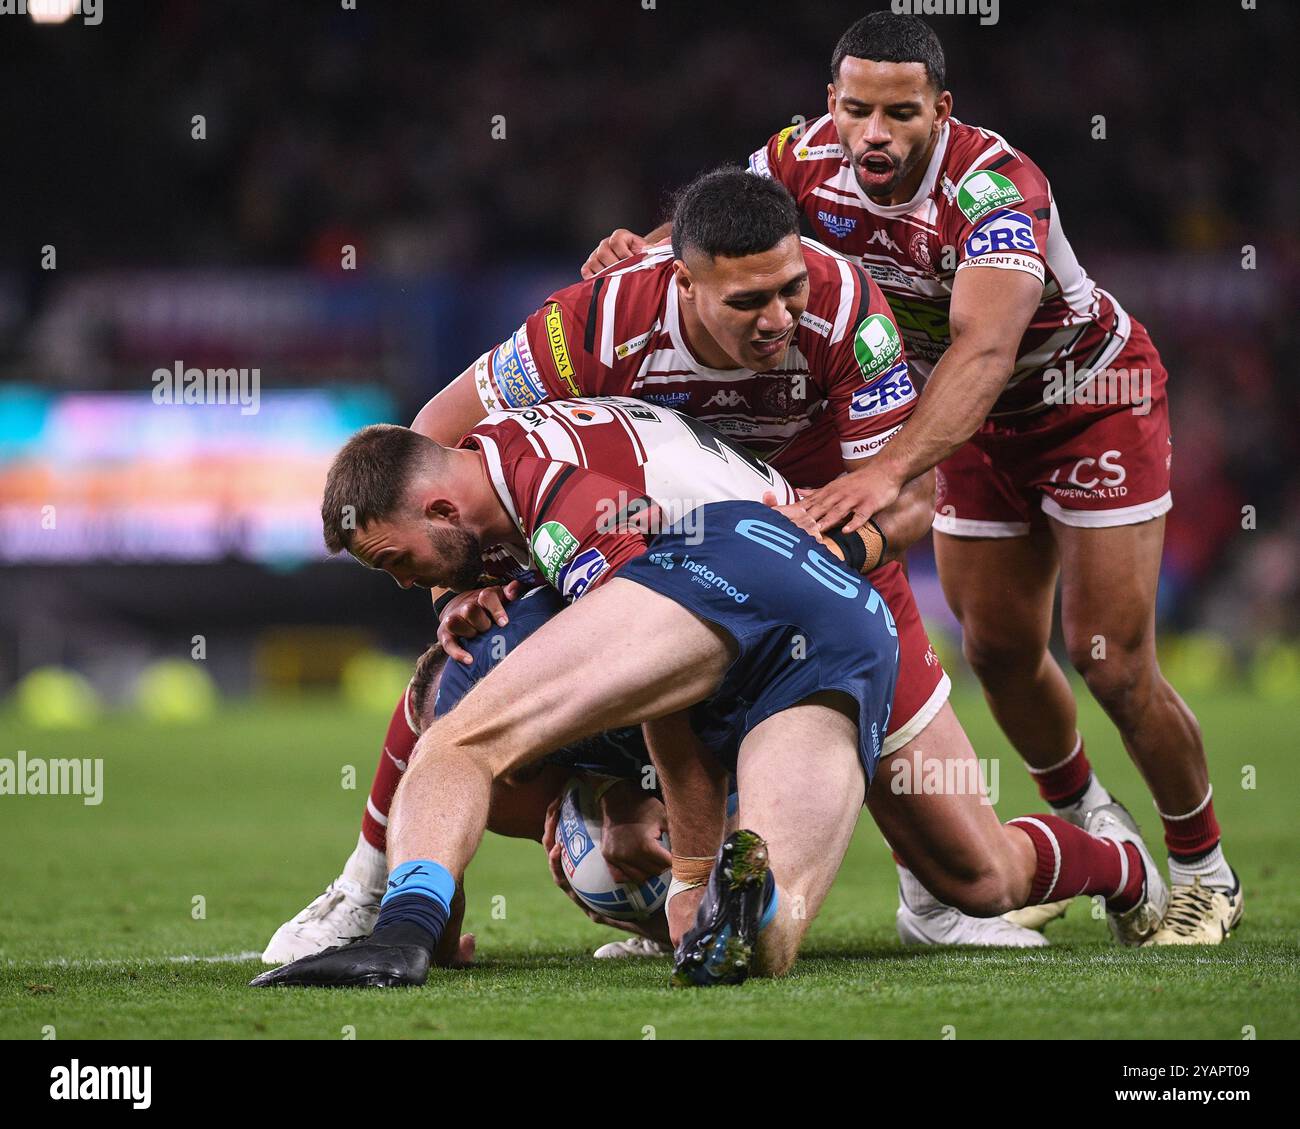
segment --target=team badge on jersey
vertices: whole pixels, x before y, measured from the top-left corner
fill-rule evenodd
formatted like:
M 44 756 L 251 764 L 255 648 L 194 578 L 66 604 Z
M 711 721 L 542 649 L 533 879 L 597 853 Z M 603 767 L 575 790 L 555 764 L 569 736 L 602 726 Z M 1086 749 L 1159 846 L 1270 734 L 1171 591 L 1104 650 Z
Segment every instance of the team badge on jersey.
M 497 347 L 492 358 L 492 368 L 493 380 L 503 404 L 513 408 L 530 406 L 540 402 L 547 397 L 527 343 L 527 338 L 522 328 L 516 334 Z
M 1023 201 L 1023 197 L 1012 181 L 999 173 L 987 170 L 977 170 L 968 174 L 959 184 L 956 197 L 957 206 L 970 222 L 975 223 L 996 209 Z
M 902 344 L 894 325 L 885 314 L 873 314 L 862 321 L 855 332 L 854 345 L 855 355 L 865 380 L 869 383 L 899 362 L 902 355 Z
M 579 542 L 562 523 L 550 520 L 538 527 L 532 535 L 531 548 L 533 557 L 548 582 L 559 589 L 561 572 L 577 550 Z

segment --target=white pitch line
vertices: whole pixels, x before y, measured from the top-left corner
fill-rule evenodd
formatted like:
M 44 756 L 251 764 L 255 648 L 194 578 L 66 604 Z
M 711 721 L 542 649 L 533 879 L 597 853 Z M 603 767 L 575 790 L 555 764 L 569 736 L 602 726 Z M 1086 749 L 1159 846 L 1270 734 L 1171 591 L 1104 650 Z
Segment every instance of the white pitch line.
M 256 951 L 212 955 L 188 954 L 110 958 L 58 958 L 39 961 L 22 961 L 10 958 L 5 961 L 5 966 L 9 968 L 25 967 L 44 968 L 103 968 L 138 963 L 149 963 L 161 960 L 171 963 L 210 963 L 215 964 L 238 963 L 260 958 L 261 953 Z

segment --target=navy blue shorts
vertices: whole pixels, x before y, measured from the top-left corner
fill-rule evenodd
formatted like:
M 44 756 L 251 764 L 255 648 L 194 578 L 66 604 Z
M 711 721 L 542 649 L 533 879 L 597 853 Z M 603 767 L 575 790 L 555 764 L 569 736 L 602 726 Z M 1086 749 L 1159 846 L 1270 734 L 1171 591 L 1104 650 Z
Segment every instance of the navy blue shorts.
M 887 604 L 866 578 L 848 571 L 817 542 L 771 508 L 753 501 L 728 501 L 702 505 L 652 541 L 648 552 L 622 566 L 615 574 L 658 592 L 731 635 L 739 650 L 712 704 L 695 710 L 712 720 L 705 740 L 721 758 L 763 720 L 822 691 L 842 691 L 857 705 L 860 757 L 869 781 L 873 777 L 888 724 L 899 660 L 898 633 Z
M 459 702 L 469 690 L 525 639 L 566 607 L 564 600 L 550 587 L 537 587 L 507 606 L 508 622 L 504 627 L 493 626 L 485 633 L 459 641 L 475 660 L 469 666 L 449 659 L 443 668 L 434 707 L 436 716 L 442 716 Z M 640 781 L 651 760 L 643 739 L 641 727 L 637 725 L 608 731 L 580 740 L 545 757 L 546 762 L 594 774 Z

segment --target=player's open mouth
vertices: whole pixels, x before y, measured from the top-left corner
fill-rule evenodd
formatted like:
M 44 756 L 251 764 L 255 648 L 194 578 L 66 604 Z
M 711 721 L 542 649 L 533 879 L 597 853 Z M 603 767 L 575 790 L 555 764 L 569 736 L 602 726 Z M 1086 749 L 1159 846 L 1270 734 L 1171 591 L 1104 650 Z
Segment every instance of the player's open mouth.
M 895 163 L 888 155 L 880 153 L 866 155 L 858 163 L 860 169 L 864 174 L 872 179 L 878 179 L 892 175 L 895 168 Z

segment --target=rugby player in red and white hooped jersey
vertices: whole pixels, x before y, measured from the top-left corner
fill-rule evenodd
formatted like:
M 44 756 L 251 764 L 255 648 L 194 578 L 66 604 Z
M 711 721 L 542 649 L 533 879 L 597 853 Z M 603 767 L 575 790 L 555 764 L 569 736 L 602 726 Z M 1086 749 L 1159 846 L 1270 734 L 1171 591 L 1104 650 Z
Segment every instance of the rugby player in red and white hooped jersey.
M 751 171 L 787 185 L 817 236 L 865 266 L 890 299 L 914 372 L 927 383 L 914 415 L 879 458 L 814 494 L 806 505 L 815 519 L 854 525 L 892 502 L 900 485 L 933 466 L 940 471 L 934 538 L 941 580 L 963 628 L 965 650 L 1002 728 L 1028 764 L 1045 799 L 1077 818 L 1109 797 L 1088 765 L 1069 683 L 1048 650 L 1056 579 L 1061 576 L 1064 635 L 1071 660 L 1114 723 L 1150 788 L 1164 826 L 1173 890 L 1169 919 L 1152 943 L 1219 943 L 1242 917 L 1241 884 L 1223 856 L 1201 735 L 1195 717 L 1162 675 L 1155 657 L 1154 606 L 1169 494 L 1171 447 L 1164 367 L 1145 329 L 1083 271 L 1065 236 L 1050 184 L 1036 164 L 997 134 L 953 119 L 941 45 L 931 29 L 916 17 L 879 12 L 854 23 L 834 50 L 827 113 L 806 128 L 785 128 L 749 158 Z M 583 271 L 598 269 L 644 242 L 622 229 L 600 244 Z
M 695 416 L 766 459 L 798 487 L 818 486 L 875 455 L 909 413 L 916 399 L 889 306 L 865 273 L 846 259 L 798 236 L 798 213 L 785 190 L 736 169 L 704 177 L 682 196 L 677 214 L 693 214 L 701 230 L 726 229 L 732 212 L 762 209 L 775 213 L 783 238 L 740 256 L 702 254 L 692 247 L 656 249 L 598 278 L 560 291 L 504 342 L 489 351 L 422 409 L 413 428 L 442 444 L 453 444 L 490 411 L 579 396 L 630 395 Z M 869 577 L 888 602 L 900 632 L 900 670 L 884 752 L 907 750 L 924 730 L 933 743 L 969 743 L 947 702 L 949 682 L 927 638 L 897 556 L 930 527 L 934 486 L 928 473 L 909 486 L 894 505 L 874 516 L 890 547 L 884 562 Z M 387 810 L 414 743 L 399 703 L 378 768 L 356 854 L 324 900 L 267 949 L 268 961 L 302 956 L 334 929 L 334 918 L 347 911 L 357 920 L 339 926 L 350 930 L 373 919 L 373 892 L 382 875 Z M 1002 920 L 969 918 L 935 901 L 909 871 L 899 868 L 912 907 L 900 914 L 900 929 L 910 941 L 1011 945 L 1042 943 L 1039 936 Z M 443 610 L 439 640 L 452 658 L 467 657 L 455 639 L 503 622 L 511 589 L 487 588 L 462 596 Z M 909 828 L 890 832 L 901 852 Z

